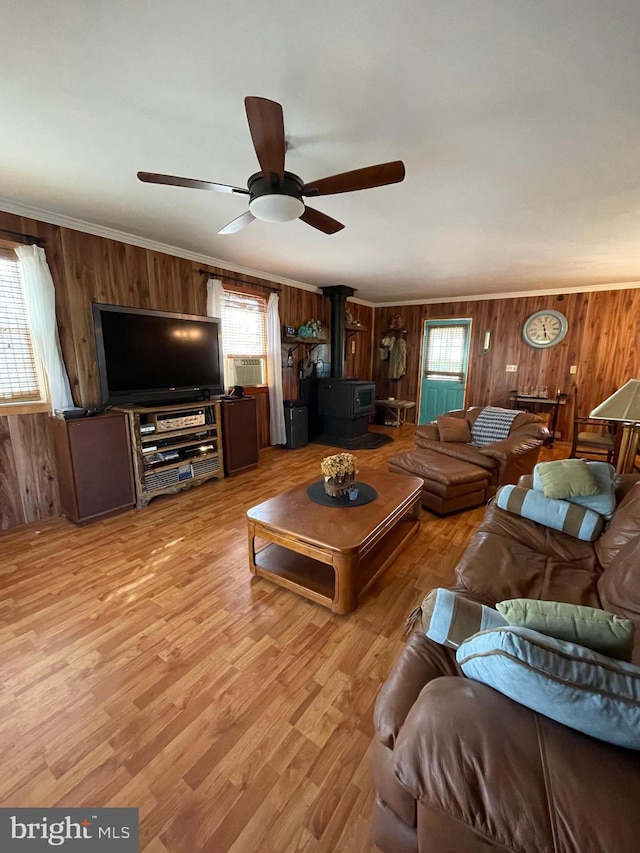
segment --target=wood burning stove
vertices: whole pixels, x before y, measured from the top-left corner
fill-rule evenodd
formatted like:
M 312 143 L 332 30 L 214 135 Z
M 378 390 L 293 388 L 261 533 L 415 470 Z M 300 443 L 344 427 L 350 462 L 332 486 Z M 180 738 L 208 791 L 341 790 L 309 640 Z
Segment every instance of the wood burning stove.
M 345 378 L 333 378 L 320 381 L 318 387 L 319 412 L 323 419 L 325 434 L 342 438 L 355 438 L 367 434 L 369 415 L 374 411 L 375 395 L 375 386 L 374 382 Z

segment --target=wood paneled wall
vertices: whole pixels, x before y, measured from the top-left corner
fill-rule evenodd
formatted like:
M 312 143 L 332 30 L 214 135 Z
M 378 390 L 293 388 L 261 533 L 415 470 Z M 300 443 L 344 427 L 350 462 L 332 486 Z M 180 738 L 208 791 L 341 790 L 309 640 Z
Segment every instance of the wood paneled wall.
M 366 306 L 351 302 L 347 300 L 348 310 L 352 313 L 353 320 L 361 322 L 362 330 L 357 332 L 348 332 L 348 336 L 346 346 L 345 375 L 365 380 L 372 379 L 372 346 L 374 326 L 374 311 Z
M 566 295 L 562 302 L 551 296 L 373 309 L 349 301 L 350 312 L 366 329 L 347 338 L 346 375 L 376 380 L 378 395 L 416 400 L 424 319 L 467 317 L 472 318 L 472 342 L 467 403 L 508 405 L 508 391 L 515 386 L 545 384 L 568 391 L 574 378 L 579 386 L 583 411 L 587 411 L 631 377 L 640 375 L 639 321 L 640 289 Z M 98 402 L 98 379 L 91 318 L 91 301 L 95 301 L 204 315 L 206 303 L 205 277 L 198 273 L 201 264 L 68 229 L 0 212 L 0 227 L 43 237 L 56 288 L 56 307 L 62 347 L 76 404 L 87 406 Z M 54 515 L 61 511 L 47 414 L 0 417 L 0 529 L 5 529 Z M 562 310 L 569 320 L 569 334 L 559 346 L 543 352 L 528 347 L 521 339 L 522 322 L 532 311 L 552 307 Z M 283 325 L 298 326 L 313 317 L 330 327 L 330 301 L 319 294 L 282 285 L 279 314 Z M 407 374 L 399 381 L 388 380 L 385 363 L 379 359 L 378 347 L 391 316 L 400 312 L 408 332 Z M 283 392 L 286 400 L 298 397 L 298 373 L 304 350 L 296 350 L 293 367 L 286 367 L 286 351 L 283 347 Z M 244 289 L 263 290 L 273 284 L 211 266 L 206 269 L 229 284 L 236 280 Z M 260 443 L 263 447 L 269 444 L 269 408 L 266 394 L 258 395 Z M 485 329 L 492 329 L 491 351 L 481 352 Z M 330 348 L 322 344 L 312 354 L 328 363 Z M 567 410 L 559 422 L 564 437 L 568 434 Z M 518 364 L 518 374 L 505 373 L 505 364 Z M 575 378 L 568 371 L 573 363 L 578 369 Z
M 568 393 L 575 383 L 579 390 L 580 414 L 586 414 L 630 378 L 640 376 L 640 288 L 624 290 L 566 294 L 561 300 L 556 295 L 381 308 L 376 310 L 373 358 L 373 374 L 378 394 L 417 401 L 424 325 L 425 320 L 457 318 L 471 318 L 472 332 L 466 405 L 485 405 L 509 406 L 509 390 L 528 386 L 547 385 L 551 394 L 559 389 Z M 564 340 L 548 351 L 531 348 L 522 340 L 522 327 L 526 318 L 535 311 L 551 308 L 561 311 L 568 318 L 569 330 Z M 389 380 L 386 363 L 380 359 L 377 349 L 392 316 L 400 313 L 407 331 L 407 372 L 401 380 Z M 571 406 L 561 408 L 559 427 L 563 438 L 571 438 Z M 484 330 L 492 330 L 489 352 L 483 353 Z M 517 364 L 517 373 L 506 373 L 506 364 Z M 572 365 L 578 366 L 575 374 L 569 373 Z
M 137 307 L 204 315 L 206 311 L 206 277 L 199 273 L 202 264 L 76 231 L 0 212 L 0 228 L 42 237 L 56 287 L 56 309 L 61 342 L 75 403 L 82 406 L 95 405 L 99 400 L 99 385 L 90 304 L 95 301 Z M 61 511 L 47 414 L 0 417 L 0 530 L 57 514 Z M 282 285 L 279 308 L 282 324 L 298 326 L 311 318 L 319 318 L 328 330 L 330 323 L 330 301 L 320 294 Z M 274 283 L 211 266 L 206 266 L 213 276 L 221 278 L 226 285 L 237 283 L 245 290 L 264 291 Z M 371 359 L 370 337 L 361 332 L 355 356 L 351 356 L 350 369 L 369 379 Z M 293 368 L 286 368 L 286 353 L 283 349 L 283 390 L 285 399 L 298 397 L 298 359 L 303 357 L 302 349 L 297 351 Z M 269 407 L 267 394 L 258 393 L 259 434 L 261 446 L 269 445 Z M 371 330 L 374 310 L 353 305 L 353 313 Z M 325 361 L 330 359 L 329 347 L 318 347 L 317 355 Z

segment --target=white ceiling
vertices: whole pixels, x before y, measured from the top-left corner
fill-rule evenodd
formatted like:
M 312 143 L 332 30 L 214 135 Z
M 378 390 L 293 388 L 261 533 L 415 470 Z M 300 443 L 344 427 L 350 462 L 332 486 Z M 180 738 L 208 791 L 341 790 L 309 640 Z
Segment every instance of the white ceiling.
M 358 289 L 358 297 L 375 302 L 574 288 L 640 280 L 640 5 L 638 0 L 353 0 L 246 0 L 239 2 L 144 0 L 33 0 L 4 15 L 0 36 L 0 193 L 6 200 L 104 226 L 241 266 L 314 285 L 345 284 Z M 139 169 L 241 185 L 258 169 L 244 113 L 244 95 L 264 96 L 282 102 L 289 145 L 286 167 L 307 181 L 388 160 L 403 159 L 408 174 L 403 184 L 319 199 L 311 205 L 346 224 L 346 229 L 330 237 L 298 221 L 278 225 L 255 222 L 238 234 L 218 237 L 216 231 L 246 209 L 246 197 L 142 184 L 135 177 Z

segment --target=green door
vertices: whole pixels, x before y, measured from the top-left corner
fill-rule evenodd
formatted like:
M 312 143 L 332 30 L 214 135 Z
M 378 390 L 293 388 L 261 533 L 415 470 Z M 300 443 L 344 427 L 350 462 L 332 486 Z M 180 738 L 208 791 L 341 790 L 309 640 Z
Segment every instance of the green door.
M 471 323 L 470 319 L 425 321 L 424 345 L 421 370 L 421 384 L 419 424 L 429 423 L 439 415 L 447 411 L 464 407 Z

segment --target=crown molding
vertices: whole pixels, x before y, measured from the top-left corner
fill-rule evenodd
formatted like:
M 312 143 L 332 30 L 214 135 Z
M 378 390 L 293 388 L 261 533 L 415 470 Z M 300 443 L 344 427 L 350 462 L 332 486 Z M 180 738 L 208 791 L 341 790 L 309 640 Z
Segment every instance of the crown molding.
M 413 300 L 378 302 L 372 304 L 372 308 L 383 308 L 407 306 L 414 305 L 447 304 L 455 302 L 470 302 L 519 298 L 541 296 L 550 296 L 558 294 L 582 293 L 634 289 L 640 288 L 640 281 L 631 282 L 600 284 L 593 285 L 573 286 L 560 289 L 543 289 L 502 293 L 493 293 L 474 295 L 457 294 L 446 298 L 412 299 Z
M 266 271 L 246 267 L 203 254 L 162 243 L 143 237 L 46 210 L 25 205 L 0 196 L 0 209 L 6 212 L 55 225 L 136 246 L 145 249 L 171 255 L 198 263 L 221 268 L 225 270 L 264 279 L 265 280 L 320 294 L 320 289 L 314 285 L 272 274 Z
M 0 209 L 9 213 L 132 245 L 149 250 L 171 255 L 202 264 L 218 267 L 225 270 L 255 277 L 268 281 L 319 294 L 322 290 L 318 286 L 276 275 L 266 271 L 247 267 L 136 235 L 50 211 L 22 204 L 0 196 Z M 348 300 L 373 309 L 399 306 L 438 304 L 519 298 L 535 296 L 547 296 L 558 291 L 549 289 L 468 295 L 460 294 L 444 297 L 395 301 L 374 302 L 351 296 Z M 582 293 L 640 288 L 640 281 L 566 287 L 560 290 L 561 293 Z
M 369 301 L 355 297 L 351 296 L 346 299 L 347 302 L 352 302 L 373 309 L 377 308 L 377 303 L 373 303 Z

